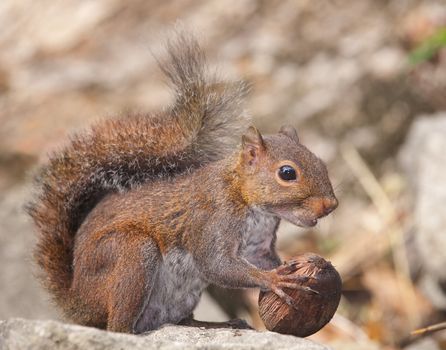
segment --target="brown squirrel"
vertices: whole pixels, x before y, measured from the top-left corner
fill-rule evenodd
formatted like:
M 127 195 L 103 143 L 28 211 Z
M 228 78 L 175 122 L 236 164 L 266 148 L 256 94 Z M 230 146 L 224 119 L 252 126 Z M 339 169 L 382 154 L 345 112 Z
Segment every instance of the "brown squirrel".
M 300 226 L 312 226 L 337 207 L 337 202 L 324 163 L 300 143 L 295 128 L 283 126 L 277 134 L 263 137 L 253 126 L 246 128 L 248 122 L 241 104 L 247 90 L 245 83 L 223 81 L 206 69 L 205 57 L 195 39 L 188 34 L 180 33 L 166 42 L 167 59 L 159 65 L 172 84 L 176 99 L 171 107 L 157 114 L 128 116 L 99 122 L 88 131 L 74 136 L 65 148 L 52 156 L 37 178 L 40 190 L 28 209 L 38 228 L 38 241 L 34 256 L 43 273 L 42 281 L 66 316 L 77 323 L 122 332 L 139 333 L 156 328 L 165 323 L 188 323 L 203 290 L 210 283 L 229 288 L 244 288 L 257 287 L 273 291 L 289 304 L 294 303 L 282 288 L 305 288 L 289 277 L 277 274 L 275 269 L 281 262 L 275 250 L 276 232 L 281 218 Z

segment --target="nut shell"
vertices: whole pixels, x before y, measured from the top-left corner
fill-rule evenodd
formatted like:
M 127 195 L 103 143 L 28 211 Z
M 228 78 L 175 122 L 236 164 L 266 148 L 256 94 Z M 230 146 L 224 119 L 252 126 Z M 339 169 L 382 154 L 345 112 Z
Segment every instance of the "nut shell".
M 277 268 L 278 274 L 302 276 L 310 276 L 316 278 L 298 283 L 304 286 L 309 287 L 320 294 L 317 294 L 297 289 L 292 289 L 284 288 L 284 292 L 293 298 L 296 302 L 298 310 L 288 305 L 272 291 L 265 292 L 261 292 L 259 296 L 259 313 L 267 329 L 273 331 L 284 334 L 290 334 L 302 337 L 306 337 L 318 331 L 328 323 L 335 313 L 339 304 L 342 290 L 342 282 L 339 274 L 332 265 L 332 264 L 316 254 L 311 253 L 307 253 L 296 257 L 288 262 Z

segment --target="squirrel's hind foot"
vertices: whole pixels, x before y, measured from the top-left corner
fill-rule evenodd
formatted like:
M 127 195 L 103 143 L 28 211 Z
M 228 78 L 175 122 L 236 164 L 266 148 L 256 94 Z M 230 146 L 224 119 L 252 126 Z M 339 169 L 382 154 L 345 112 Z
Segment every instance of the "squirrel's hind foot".
M 241 329 L 249 329 L 254 330 L 245 320 L 239 319 L 234 319 L 224 322 L 213 322 L 201 321 L 195 320 L 192 316 L 180 321 L 179 325 L 182 325 L 194 327 L 202 327 L 208 329 L 222 328 Z

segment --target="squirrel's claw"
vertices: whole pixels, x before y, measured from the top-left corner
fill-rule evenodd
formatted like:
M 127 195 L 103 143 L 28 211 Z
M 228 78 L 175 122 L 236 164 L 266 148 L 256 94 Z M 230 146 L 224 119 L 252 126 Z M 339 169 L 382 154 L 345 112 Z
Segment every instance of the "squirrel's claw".
M 299 290 L 306 292 L 307 292 L 318 295 L 320 294 L 319 292 L 311 288 L 311 287 L 299 285 L 299 284 L 283 282 L 279 282 L 278 285 L 279 287 L 292 289 Z
M 292 275 L 294 274 L 288 275 L 284 275 L 278 274 L 278 280 L 281 281 L 286 282 L 305 283 L 309 281 L 309 280 L 313 280 L 314 281 L 318 279 L 317 277 L 306 275 Z
M 299 311 L 299 308 L 297 302 L 287 294 L 280 288 L 273 288 L 272 291 L 289 306 L 293 308 L 297 311 Z

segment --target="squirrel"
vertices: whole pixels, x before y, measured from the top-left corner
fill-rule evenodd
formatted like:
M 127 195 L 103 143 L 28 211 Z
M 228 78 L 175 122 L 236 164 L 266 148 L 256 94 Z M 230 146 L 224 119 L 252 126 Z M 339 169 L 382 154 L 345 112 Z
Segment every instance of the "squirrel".
M 242 105 L 248 89 L 244 82 L 224 80 L 207 68 L 205 56 L 194 35 L 182 32 L 166 40 L 166 59 L 158 62 L 174 93 L 174 100 L 169 108 L 157 113 L 125 116 L 100 121 L 86 131 L 75 134 L 64 148 L 52 154 L 36 178 L 38 191 L 26 208 L 36 225 L 38 238 L 34 254 L 43 284 L 67 318 L 77 323 L 119 332 L 140 333 L 157 328 L 166 323 L 193 324 L 192 313 L 208 283 L 228 288 L 259 288 L 272 291 L 291 306 L 294 301 L 284 292 L 284 288 L 304 288 L 295 278 L 278 274 L 276 268 L 282 263 L 275 250 L 276 232 L 281 218 L 302 227 L 315 226 L 318 219 L 332 212 L 338 204 L 324 163 L 300 143 L 296 130 L 290 126 L 282 126 L 277 134 L 264 136 L 250 123 Z

